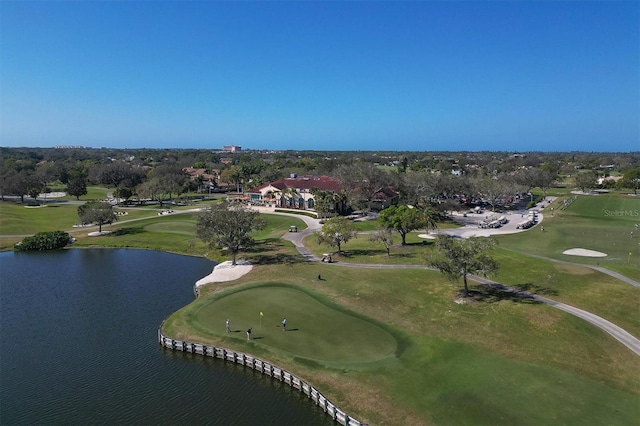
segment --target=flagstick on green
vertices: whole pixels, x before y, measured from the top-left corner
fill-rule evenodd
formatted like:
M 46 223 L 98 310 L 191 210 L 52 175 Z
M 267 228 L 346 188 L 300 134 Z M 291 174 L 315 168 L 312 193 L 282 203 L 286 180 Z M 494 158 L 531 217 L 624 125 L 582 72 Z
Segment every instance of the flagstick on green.
M 259 326 L 261 329 L 261 321 L 263 316 L 263 312 L 261 310 L 259 314 L 260 316 L 260 322 Z

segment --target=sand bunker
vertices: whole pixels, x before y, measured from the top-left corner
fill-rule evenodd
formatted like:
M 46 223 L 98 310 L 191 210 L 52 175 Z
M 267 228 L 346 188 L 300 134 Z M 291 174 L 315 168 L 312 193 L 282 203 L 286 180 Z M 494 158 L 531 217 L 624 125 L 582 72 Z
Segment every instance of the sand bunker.
M 212 273 L 199 280 L 194 284 L 198 287 L 210 283 L 231 281 L 239 278 L 251 271 L 253 266 L 247 261 L 243 260 L 238 260 L 236 265 L 232 265 L 232 261 L 225 261 L 215 266 Z
M 572 248 L 574 249 L 565 250 L 562 254 L 575 256 L 594 257 L 605 257 L 608 255 L 605 253 L 599 252 L 597 251 L 579 248 Z
M 419 239 L 420 238 L 427 239 L 435 239 L 437 238 L 436 235 L 426 234 L 418 234 Z
M 114 231 L 100 231 L 102 232 L 94 231 L 96 232 L 92 232 L 88 233 L 88 236 L 92 237 L 99 236 L 107 235 L 112 233 Z

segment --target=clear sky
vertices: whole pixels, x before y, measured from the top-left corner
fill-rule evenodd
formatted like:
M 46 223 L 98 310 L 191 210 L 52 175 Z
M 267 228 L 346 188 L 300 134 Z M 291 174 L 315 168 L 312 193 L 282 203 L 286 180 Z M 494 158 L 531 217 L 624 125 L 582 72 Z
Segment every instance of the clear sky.
M 74 145 L 121 148 L 216 148 L 234 143 L 248 149 L 572 151 L 640 151 L 640 1 L 630 1 L 233 1 L 0 1 L 0 7 L 0 146 L 35 146 Z

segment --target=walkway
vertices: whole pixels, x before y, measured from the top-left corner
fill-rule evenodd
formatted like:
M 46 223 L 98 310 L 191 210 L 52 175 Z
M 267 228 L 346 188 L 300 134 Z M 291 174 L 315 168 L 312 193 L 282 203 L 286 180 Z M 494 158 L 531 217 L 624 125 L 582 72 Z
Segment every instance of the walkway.
M 603 330 L 635 353 L 640 357 L 640 340 L 618 326 L 603 318 L 584 310 L 544 297 L 474 275 L 468 277 L 472 280 L 505 292 L 516 294 L 524 298 L 530 298 L 566 312 L 582 319 Z M 300 254 L 309 260 L 319 262 L 321 259 L 311 253 L 303 244 L 303 238 L 322 228 L 319 221 L 307 216 L 280 212 L 276 212 L 272 209 L 260 208 L 259 210 L 265 213 L 284 215 L 303 220 L 308 225 L 306 230 L 299 232 L 290 232 L 284 235 L 283 239 L 290 241 L 294 244 Z M 423 265 L 398 265 L 376 264 L 364 264 L 335 262 L 327 265 L 344 267 L 398 269 L 402 268 L 423 269 L 434 269 Z M 602 272 L 620 279 L 635 286 L 640 286 L 637 282 L 607 269 L 599 267 L 592 267 Z

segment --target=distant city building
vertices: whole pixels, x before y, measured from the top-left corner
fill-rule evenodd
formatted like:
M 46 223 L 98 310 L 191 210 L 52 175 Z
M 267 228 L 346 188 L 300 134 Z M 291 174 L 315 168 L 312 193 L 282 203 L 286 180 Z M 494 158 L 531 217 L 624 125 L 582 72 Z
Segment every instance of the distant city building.
M 227 146 L 223 146 L 223 151 L 235 153 L 237 152 L 241 152 L 241 146 L 231 145 Z
M 60 149 L 79 149 L 84 148 L 83 146 L 75 145 L 57 145 L 53 148 Z

